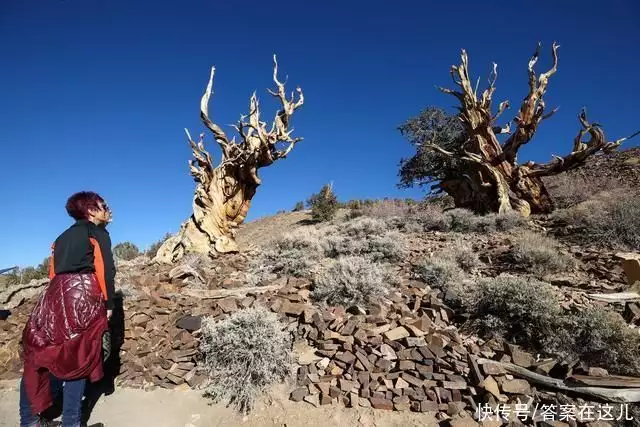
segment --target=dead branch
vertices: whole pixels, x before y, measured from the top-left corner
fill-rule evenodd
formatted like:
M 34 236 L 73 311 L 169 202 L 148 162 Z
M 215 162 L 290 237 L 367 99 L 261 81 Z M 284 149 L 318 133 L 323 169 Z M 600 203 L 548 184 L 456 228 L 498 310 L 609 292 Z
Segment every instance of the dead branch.
M 614 303 L 617 302 L 625 303 L 626 302 L 636 302 L 640 301 L 640 294 L 633 292 L 621 292 L 623 293 L 599 294 L 587 294 L 588 297 L 595 300 Z
M 579 114 L 578 118 L 582 126 L 574 140 L 573 152 L 563 157 L 554 156 L 554 160 L 546 164 L 538 164 L 530 162 L 525 166 L 530 169 L 526 174 L 530 176 L 548 176 L 557 174 L 580 166 L 586 162 L 587 158 L 601 151 L 605 153 L 608 153 L 618 148 L 623 142 L 640 134 L 640 131 L 636 132 L 629 136 L 611 142 L 607 142 L 603 131 L 599 124 L 588 122 L 585 108 Z M 585 142 L 584 138 L 588 134 L 590 139 Z
M 537 77 L 534 68 L 539 57 L 541 45 L 539 44 L 528 65 L 529 85 L 529 92 L 525 98 L 514 121 L 517 125 L 516 129 L 508 140 L 503 144 L 504 159 L 509 162 L 515 165 L 518 150 L 523 145 L 529 142 L 535 133 L 537 127 L 540 122 L 552 116 L 557 110 L 557 108 L 545 114 L 545 104 L 543 97 L 546 91 L 550 77 L 557 72 L 558 58 L 557 52 L 559 45 L 554 42 L 552 48 L 553 66 L 546 72 Z
M 600 387 L 590 387 L 572 386 L 565 384 L 562 380 L 553 378 L 538 374 L 514 364 L 498 362 L 489 359 L 479 358 L 477 364 L 495 364 L 501 367 L 510 374 L 516 375 L 546 387 L 564 391 L 598 398 L 606 401 L 624 403 L 631 403 L 640 402 L 640 388 L 613 389 Z
M 246 295 L 249 293 L 254 293 L 256 294 L 271 291 L 275 291 L 283 287 L 285 285 L 268 285 L 266 286 L 261 286 L 230 289 L 209 290 L 187 289 L 182 289 L 181 292 L 185 295 L 202 299 L 219 299 L 232 296 L 235 297 L 241 297 Z

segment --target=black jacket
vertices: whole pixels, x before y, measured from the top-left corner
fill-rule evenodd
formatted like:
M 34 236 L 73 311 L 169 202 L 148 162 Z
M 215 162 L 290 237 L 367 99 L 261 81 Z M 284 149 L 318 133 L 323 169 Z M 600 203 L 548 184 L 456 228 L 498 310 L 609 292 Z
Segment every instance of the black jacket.
M 73 273 L 81 273 L 94 272 L 97 276 L 105 298 L 107 309 L 113 309 L 113 301 L 115 286 L 115 276 L 116 272 L 109 233 L 104 226 L 98 226 L 87 220 L 79 220 L 61 234 L 56 240 L 53 247 L 53 256 L 51 260 L 54 274 Z

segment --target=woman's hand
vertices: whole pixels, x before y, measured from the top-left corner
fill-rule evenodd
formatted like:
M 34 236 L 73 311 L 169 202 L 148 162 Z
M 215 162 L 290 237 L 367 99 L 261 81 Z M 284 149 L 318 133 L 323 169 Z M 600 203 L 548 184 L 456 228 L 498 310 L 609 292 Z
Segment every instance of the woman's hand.
M 112 316 L 112 312 L 114 311 L 110 310 L 107 310 L 107 318 L 109 321 Z

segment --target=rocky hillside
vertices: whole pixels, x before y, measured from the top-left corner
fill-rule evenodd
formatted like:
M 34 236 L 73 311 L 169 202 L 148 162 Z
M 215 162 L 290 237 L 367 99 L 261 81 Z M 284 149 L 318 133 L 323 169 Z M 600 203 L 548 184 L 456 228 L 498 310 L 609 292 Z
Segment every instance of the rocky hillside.
M 510 408 L 513 420 L 517 403 L 527 405 L 518 422 L 529 424 L 545 421 L 547 425 L 588 425 L 611 406 L 613 419 L 599 417 L 601 423 L 625 425 L 625 414 L 635 414 L 640 371 L 640 308 L 635 301 L 605 302 L 614 293 L 629 289 L 620 252 L 640 251 L 640 233 L 637 228 L 640 208 L 628 194 L 571 194 L 565 184 L 559 198 L 565 207 L 550 217 L 525 220 L 512 216 L 477 216 L 462 210 L 444 211 L 436 205 L 408 206 L 389 201 L 355 210 L 344 209 L 337 219 L 327 223 L 312 223 L 307 212 L 284 214 L 249 223 L 241 228 L 238 239 L 244 252 L 209 260 L 189 256 L 176 265 L 156 265 L 143 257 L 118 264 L 118 286 L 122 293 L 124 310 L 116 313 L 114 328 L 123 332 L 110 366 L 120 386 L 148 389 L 186 387 L 209 390 L 208 381 L 216 375 L 200 350 L 200 342 L 216 341 L 216 328 L 208 327 L 236 317 L 238 312 L 253 307 L 263 307 L 277 315 L 276 329 L 286 331 L 295 359 L 295 374 L 291 380 L 291 399 L 303 405 L 336 405 L 402 411 L 430 412 L 449 425 L 506 425 L 487 410 Z M 19 333 L 34 302 L 34 285 L 0 293 L 0 308 L 11 308 L 11 315 L 0 323 L 0 379 L 19 377 Z M 638 148 L 618 155 L 598 157 L 586 167 L 603 183 L 617 167 L 624 172 L 623 184 L 638 179 Z M 268 348 L 255 348 L 250 325 L 231 341 L 236 351 L 258 351 L 264 362 L 253 366 L 250 378 L 262 377 L 269 369 Z M 237 378 L 237 389 L 261 389 L 247 379 Z M 572 418 L 562 418 L 560 408 L 573 411 Z M 546 406 L 547 416 L 534 410 Z M 575 182 L 572 174 L 563 183 Z

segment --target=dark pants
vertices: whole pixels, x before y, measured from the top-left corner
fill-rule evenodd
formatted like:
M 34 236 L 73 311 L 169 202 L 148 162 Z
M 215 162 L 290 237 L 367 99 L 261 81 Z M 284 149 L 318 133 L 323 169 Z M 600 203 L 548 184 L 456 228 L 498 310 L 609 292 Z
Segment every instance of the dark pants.
M 81 423 L 82 401 L 85 389 L 86 379 L 82 379 L 71 381 L 63 381 L 51 375 L 50 383 L 51 385 L 51 393 L 54 400 L 61 392 L 63 397 L 62 418 L 62 427 L 79 427 Z M 20 391 L 20 427 L 27 427 L 38 426 L 38 415 L 33 413 L 22 381 L 21 380 Z

